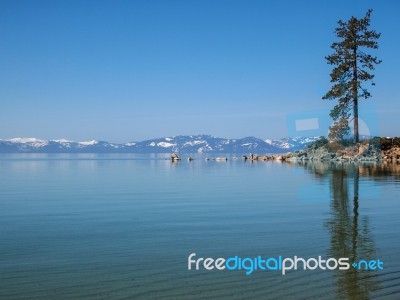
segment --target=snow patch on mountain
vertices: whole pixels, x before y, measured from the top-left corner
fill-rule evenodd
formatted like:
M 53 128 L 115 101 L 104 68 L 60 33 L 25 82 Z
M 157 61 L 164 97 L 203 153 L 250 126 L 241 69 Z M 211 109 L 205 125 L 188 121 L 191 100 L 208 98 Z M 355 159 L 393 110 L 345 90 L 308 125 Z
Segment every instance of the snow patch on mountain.
M 38 144 L 42 143 L 45 143 L 46 141 L 35 138 L 14 138 L 12 139 L 6 140 L 4 141 L 9 141 L 13 143 L 40 143 Z
M 92 141 L 77 142 L 81 145 L 87 146 L 91 145 L 95 145 L 99 143 L 97 140 L 90 140 Z
M 156 146 L 167 148 L 175 146 L 175 144 L 164 142 L 160 142 L 156 144 L 158 145 Z
M 207 142 L 203 140 L 199 141 L 200 140 L 194 140 L 196 141 L 192 141 L 184 143 L 183 146 L 192 146 L 202 144 L 206 144 Z

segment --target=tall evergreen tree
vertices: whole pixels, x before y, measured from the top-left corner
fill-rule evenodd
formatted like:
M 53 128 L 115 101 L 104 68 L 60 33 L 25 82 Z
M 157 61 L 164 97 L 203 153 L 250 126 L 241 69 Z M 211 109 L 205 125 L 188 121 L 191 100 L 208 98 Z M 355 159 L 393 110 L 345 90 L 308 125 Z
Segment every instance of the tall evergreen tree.
M 377 57 L 365 52 L 367 48 L 377 49 L 378 45 L 377 41 L 381 34 L 369 29 L 371 20 L 372 9 L 369 9 L 364 17 L 360 19 L 352 17 L 346 22 L 339 20 L 338 22 L 339 26 L 335 30 L 336 37 L 340 40 L 331 45 L 334 53 L 326 57 L 327 63 L 334 66 L 330 75 L 333 84 L 331 88 L 323 98 L 329 100 L 338 99 L 338 102 L 331 111 L 330 115 L 334 122 L 330 129 L 330 138 L 337 139 L 341 138 L 350 132 L 349 123 L 353 117 L 354 127 L 354 143 L 359 142 L 358 109 L 359 99 L 367 99 L 371 97 L 371 93 L 362 84 L 369 82 L 374 85 L 374 76 L 370 71 L 374 70 L 376 65 L 382 63 Z

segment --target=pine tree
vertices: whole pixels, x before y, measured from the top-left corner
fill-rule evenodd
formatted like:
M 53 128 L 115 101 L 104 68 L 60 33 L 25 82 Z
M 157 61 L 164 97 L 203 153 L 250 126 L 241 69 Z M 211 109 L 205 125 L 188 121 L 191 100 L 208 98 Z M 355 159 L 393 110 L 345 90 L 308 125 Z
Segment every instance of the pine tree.
M 330 115 L 335 123 L 330 128 L 330 137 L 338 139 L 349 133 L 351 128 L 348 125 L 352 117 L 354 124 L 354 142 L 359 143 L 358 112 L 359 99 L 367 99 L 371 97 L 371 93 L 362 85 L 371 81 L 371 85 L 375 85 L 373 80 L 375 75 L 371 74 L 370 71 L 374 70 L 376 65 L 383 62 L 376 57 L 365 52 L 366 49 L 377 49 L 378 45 L 377 41 L 381 34 L 369 29 L 371 20 L 372 9 L 369 9 L 364 17 L 360 19 L 352 17 L 346 22 L 339 20 L 338 22 L 339 26 L 335 30 L 336 37 L 340 40 L 331 45 L 334 53 L 326 57 L 327 63 L 334 66 L 330 75 L 333 84 L 331 88 L 323 98 L 329 100 L 338 99 L 338 102 L 331 111 Z

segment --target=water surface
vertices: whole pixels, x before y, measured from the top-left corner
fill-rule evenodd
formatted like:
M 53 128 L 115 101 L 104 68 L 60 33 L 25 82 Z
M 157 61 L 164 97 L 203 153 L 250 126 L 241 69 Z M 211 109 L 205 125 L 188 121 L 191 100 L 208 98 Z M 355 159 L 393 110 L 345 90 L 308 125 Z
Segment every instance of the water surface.
M 240 160 L 224 162 L 205 161 L 202 156 L 191 162 L 170 163 L 164 155 L 98 154 L 20 154 L 0 156 L 0 299 L 152 299 L 156 298 L 177 299 L 201 299 L 215 297 L 234 299 L 253 298 L 329 298 L 333 299 L 400 298 L 400 213 L 399 192 L 400 166 L 390 164 L 325 164 L 317 163 L 295 164 L 268 162 L 251 163 Z M 187 271 L 187 256 L 193 252 L 202 257 L 261 256 L 344 257 L 355 259 L 381 259 L 384 263 L 384 270 L 376 271 L 290 271 L 284 276 L 274 271 L 256 271 L 248 277 L 243 271 Z

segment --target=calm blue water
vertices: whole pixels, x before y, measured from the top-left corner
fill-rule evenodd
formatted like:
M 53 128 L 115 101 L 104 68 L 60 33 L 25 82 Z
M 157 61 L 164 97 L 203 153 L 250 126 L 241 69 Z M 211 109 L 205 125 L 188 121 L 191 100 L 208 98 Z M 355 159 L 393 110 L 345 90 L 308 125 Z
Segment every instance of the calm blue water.
M 216 297 L 235 299 L 262 298 L 330 298 L 335 299 L 400 298 L 400 165 L 383 165 L 292 164 L 272 162 L 251 163 L 242 161 L 206 162 L 203 158 L 188 162 L 171 163 L 162 155 L 65 155 L 0 155 L 0 299 L 200 299 Z M 198 257 L 264 256 L 341 257 L 345 256 L 354 259 L 381 259 L 384 263 L 384 270 L 374 271 L 303 271 L 290 271 L 283 277 L 279 271 L 256 271 L 248 277 L 243 271 L 187 271 L 187 257 L 194 251 Z

